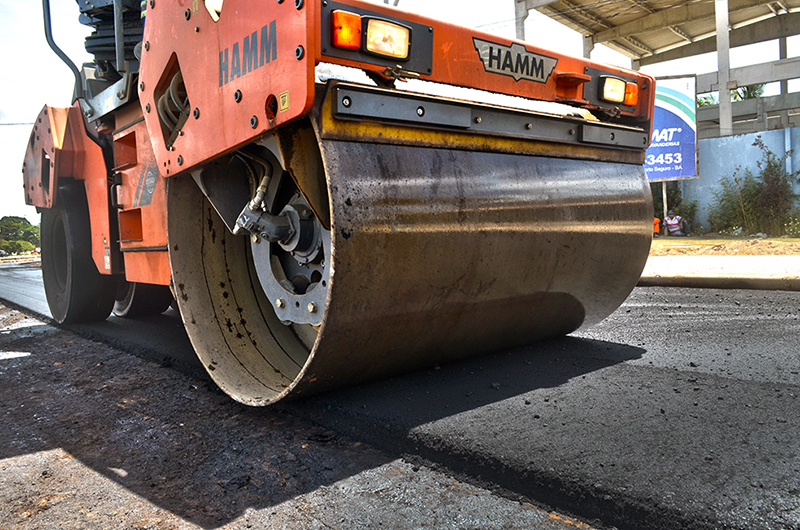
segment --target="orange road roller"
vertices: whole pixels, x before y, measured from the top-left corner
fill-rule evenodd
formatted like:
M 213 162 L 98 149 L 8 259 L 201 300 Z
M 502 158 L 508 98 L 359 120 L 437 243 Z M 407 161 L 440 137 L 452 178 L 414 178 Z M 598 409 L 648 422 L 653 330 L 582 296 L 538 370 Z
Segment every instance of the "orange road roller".
M 72 108 L 44 107 L 36 121 L 24 159 L 25 198 L 41 210 L 42 268 L 48 303 L 57 323 L 70 323 L 160 313 L 176 302 L 197 355 L 217 384 L 234 399 L 249 405 L 263 405 L 561 335 L 602 320 L 624 301 L 640 277 L 651 243 L 652 201 L 642 164 L 650 138 L 656 85 L 651 77 L 359 0 L 101 0 L 79 4 L 81 21 L 95 29 L 85 42 L 95 61 L 78 68 L 61 52 L 51 35 L 48 0 L 43 0 L 47 40 L 76 75 Z

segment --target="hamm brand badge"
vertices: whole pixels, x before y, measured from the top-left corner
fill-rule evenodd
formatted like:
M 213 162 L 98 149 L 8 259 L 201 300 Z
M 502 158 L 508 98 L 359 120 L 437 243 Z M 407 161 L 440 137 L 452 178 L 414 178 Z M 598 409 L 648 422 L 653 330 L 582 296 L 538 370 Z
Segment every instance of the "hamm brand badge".
M 509 76 L 517 81 L 524 79 L 540 83 L 546 83 L 557 63 L 558 59 L 530 52 L 522 45 L 517 43 L 508 46 L 473 38 L 474 45 L 483 63 L 486 72 Z

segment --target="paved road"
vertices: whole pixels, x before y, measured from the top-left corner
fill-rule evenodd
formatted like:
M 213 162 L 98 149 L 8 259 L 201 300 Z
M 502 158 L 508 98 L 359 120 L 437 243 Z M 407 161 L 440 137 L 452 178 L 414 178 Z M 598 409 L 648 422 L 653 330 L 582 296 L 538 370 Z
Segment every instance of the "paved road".
M 116 348 L 48 325 L 0 305 L 0 401 L 3 405 L 0 439 L 0 526 L 3 530 L 93 530 L 98 529 L 211 530 L 281 529 L 285 530 L 380 529 L 559 530 L 592 529 L 577 521 L 457 480 L 444 473 L 399 458 L 277 410 L 243 407 L 212 387 L 173 370 L 125 353 Z
M 52 318 L 46 300 L 42 280 L 40 262 L 23 262 L 21 263 L 6 263 L 0 264 L 0 298 L 14 303 L 46 318 Z
M 94 338 L 108 342 L 129 352 L 163 364 L 171 364 L 184 371 L 196 376 L 204 376 L 205 372 L 198 360 L 184 331 L 179 313 L 169 308 L 163 315 L 155 317 L 144 317 L 133 319 L 120 319 L 112 315 L 106 321 L 90 325 L 71 325 L 64 328 L 90 338 Z M 30 263 L 9 263 L 0 265 L 0 299 L 10 303 L 46 320 L 52 319 L 43 288 L 40 265 L 37 261 Z M 147 331 L 142 333 L 142 326 L 147 326 Z
M 396 454 L 408 454 L 473 481 L 499 486 L 512 495 L 519 495 L 621 528 L 683 528 L 800 529 L 800 417 L 800 332 L 799 311 L 800 293 L 640 287 L 616 313 L 598 326 L 559 340 L 463 362 L 284 405 L 278 408 Z

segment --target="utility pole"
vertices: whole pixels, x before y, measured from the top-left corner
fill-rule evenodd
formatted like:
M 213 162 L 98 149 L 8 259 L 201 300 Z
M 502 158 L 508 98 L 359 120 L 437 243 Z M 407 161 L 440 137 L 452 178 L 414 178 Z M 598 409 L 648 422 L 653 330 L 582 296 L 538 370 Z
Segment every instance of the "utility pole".
M 716 32 L 718 67 L 719 111 L 719 137 L 733 135 L 732 112 L 732 105 L 730 91 L 737 88 L 735 81 L 730 81 L 730 52 L 728 0 L 715 0 Z
M 784 36 L 779 39 L 779 59 L 783 60 L 788 58 L 787 50 L 787 37 Z M 790 128 L 788 109 L 781 112 L 781 126 L 785 128 Z M 780 82 L 780 94 L 785 97 L 788 92 L 788 80 L 784 80 Z
M 521 41 L 525 41 L 525 34 L 524 23 L 528 16 L 529 12 L 526 3 L 522 0 L 515 0 L 515 16 L 516 38 Z
M 530 10 L 549 4 L 556 0 L 514 0 L 515 4 L 515 15 L 516 37 L 519 40 L 525 40 L 525 36 L 524 23 L 528 16 Z

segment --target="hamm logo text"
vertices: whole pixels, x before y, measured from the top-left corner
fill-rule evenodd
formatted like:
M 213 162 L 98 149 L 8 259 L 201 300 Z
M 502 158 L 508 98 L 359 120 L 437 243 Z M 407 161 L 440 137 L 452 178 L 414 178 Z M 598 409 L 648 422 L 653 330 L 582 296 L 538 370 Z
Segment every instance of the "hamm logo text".
M 255 31 L 250 35 L 243 38 L 241 52 L 239 42 L 233 44 L 232 49 L 227 48 L 219 53 L 219 86 L 221 86 L 277 59 L 276 21 L 272 21 L 267 25 L 263 26 L 260 32 L 260 47 L 259 43 L 259 32 Z
M 473 38 L 474 45 L 484 65 L 485 71 L 492 73 L 513 77 L 517 81 L 524 79 L 540 83 L 546 83 L 557 63 L 558 59 L 530 52 L 523 45 L 516 43 L 508 46 Z

